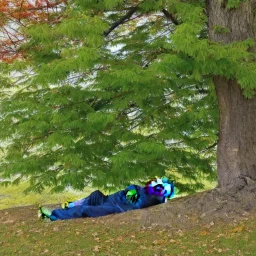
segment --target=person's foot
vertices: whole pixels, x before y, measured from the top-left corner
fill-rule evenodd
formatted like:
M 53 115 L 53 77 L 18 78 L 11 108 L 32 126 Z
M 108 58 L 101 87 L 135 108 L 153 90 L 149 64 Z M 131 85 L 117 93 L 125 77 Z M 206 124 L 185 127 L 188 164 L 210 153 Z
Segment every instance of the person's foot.
M 51 218 L 52 210 L 46 207 L 39 206 L 39 212 L 38 214 L 39 218 L 44 219 L 48 218 L 49 219 Z

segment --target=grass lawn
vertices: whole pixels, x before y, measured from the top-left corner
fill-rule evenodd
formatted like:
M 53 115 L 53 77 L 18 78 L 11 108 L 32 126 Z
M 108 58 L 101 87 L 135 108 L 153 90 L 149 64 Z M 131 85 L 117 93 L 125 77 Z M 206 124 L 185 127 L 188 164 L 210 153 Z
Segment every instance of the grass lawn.
M 60 193 L 51 193 L 49 189 L 45 190 L 42 194 L 34 193 L 24 194 L 23 192 L 29 185 L 28 183 L 24 182 L 16 186 L 0 187 L 0 210 L 3 209 L 14 207 L 30 205 L 49 204 L 54 204 L 69 201 L 75 200 L 86 196 L 96 189 L 91 188 L 87 188 L 83 191 L 78 192 L 73 190 L 68 190 L 64 192 Z
M 38 203 L 49 204 L 62 202 L 66 200 L 82 197 L 90 193 L 93 189 L 78 193 L 71 191 L 60 194 L 52 194 L 48 191 L 41 195 L 37 194 L 30 194 L 25 197 L 22 192 L 28 184 L 24 183 L 16 187 L 1 188 L 0 209 L 0 255 L 6 256 L 17 255 L 27 256 L 28 255 L 47 255 L 56 256 L 61 255 L 65 256 L 116 255 L 162 256 L 187 255 L 195 256 L 199 255 L 220 255 L 233 256 L 256 255 L 256 212 L 252 212 L 241 219 L 228 224 L 220 221 L 210 225 L 201 225 L 200 222 L 192 229 L 185 228 L 180 230 L 168 229 L 163 227 L 145 226 L 141 223 L 131 221 L 138 215 L 139 211 L 133 211 L 116 215 L 111 215 L 99 218 L 87 218 L 64 221 L 49 222 L 45 222 L 37 218 L 37 207 Z
M 229 224 L 221 223 L 208 227 L 199 227 L 189 230 L 170 230 L 163 228 L 155 228 L 151 226 L 145 227 L 141 225 L 131 225 L 126 223 L 127 218 L 132 218 L 137 211 L 129 212 L 122 214 L 123 221 L 112 222 L 111 226 L 107 221 L 111 218 L 115 218 L 115 215 L 98 218 L 87 218 L 64 221 L 48 222 L 44 222 L 36 218 L 36 208 L 31 206 L 29 207 L 6 209 L 0 211 L 0 255 L 49 255 L 53 256 L 62 255 L 64 256 L 73 255 L 81 256 L 86 255 L 121 255 L 160 256 L 189 255 L 193 256 L 202 255 L 224 255 L 228 256 L 247 255 L 256 255 L 256 214 L 255 212 L 247 216 L 247 218 L 239 222 Z

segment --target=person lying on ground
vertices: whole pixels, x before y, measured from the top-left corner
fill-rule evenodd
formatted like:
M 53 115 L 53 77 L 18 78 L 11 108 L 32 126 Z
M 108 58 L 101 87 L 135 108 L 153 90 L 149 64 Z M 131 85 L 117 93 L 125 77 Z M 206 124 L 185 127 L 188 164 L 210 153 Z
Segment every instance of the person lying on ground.
M 101 191 L 97 190 L 93 192 L 87 197 L 73 202 L 69 202 L 65 203 L 63 208 L 59 208 L 53 210 L 46 207 L 39 207 L 39 217 L 43 219 L 49 219 L 52 221 L 70 219 L 85 217 L 98 217 L 107 215 L 115 213 L 119 213 L 137 209 L 140 209 L 159 204 L 164 203 L 169 199 L 174 196 L 174 187 L 173 182 L 171 182 L 165 177 L 161 178 L 158 178 L 148 181 L 144 187 L 136 185 L 131 185 L 125 189 L 110 195 L 104 195 Z

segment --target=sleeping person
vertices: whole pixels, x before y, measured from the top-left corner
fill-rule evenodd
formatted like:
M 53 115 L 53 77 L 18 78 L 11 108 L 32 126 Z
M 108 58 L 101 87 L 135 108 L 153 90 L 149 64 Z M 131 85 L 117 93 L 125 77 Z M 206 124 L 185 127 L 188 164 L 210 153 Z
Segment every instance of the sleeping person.
M 62 208 L 52 210 L 52 209 L 45 207 L 40 207 L 39 212 L 39 217 L 43 219 L 49 219 L 53 221 L 57 220 L 61 220 L 85 217 L 98 217 L 107 215 L 115 213 L 119 213 L 132 210 L 145 208 L 151 206 L 163 203 L 174 196 L 174 187 L 173 182 L 171 182 L 165 177 L 161 178 L 156 178 L 147 182 L 145 186 L 143 187 L 136 185 L 129 185 L 126 189 L 122 190 L 110 195 L 104 195 L 101 191 L 97 190 L 91 193 L 88 197 L 71 202 L 66 202 Z

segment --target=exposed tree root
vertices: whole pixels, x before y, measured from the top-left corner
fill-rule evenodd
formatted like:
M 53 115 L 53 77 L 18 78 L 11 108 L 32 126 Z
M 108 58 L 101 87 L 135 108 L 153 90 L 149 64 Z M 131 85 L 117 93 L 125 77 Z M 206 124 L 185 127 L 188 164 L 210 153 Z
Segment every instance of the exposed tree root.
M 235 221 L 241 218 L 245 218 L 252 212 L 256 211 L 256 182 L 247 177 L 241 177 L 236 182 L 235 186 L 221 189 L 217 188 L 212 190 L 203 192 L 188 196 L 171 200 L 168 203 L 136 211 L 129 212 L 112 216 L 107 216 L 105 221 L 110 223 L 113 222 L 124 221 L 124 215 L 129 215 L 129 218 L 125 218 L 126 222 L 136 222 L 141 224 L 141 226 L 158 226 L 165 227 L 169 229 L 179 230 L 186 229 L 198 226 L 210 226 L 220 221 L 231 222 Z

